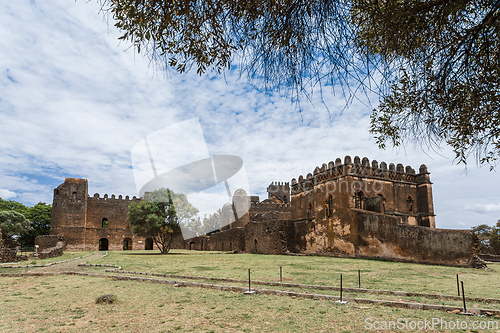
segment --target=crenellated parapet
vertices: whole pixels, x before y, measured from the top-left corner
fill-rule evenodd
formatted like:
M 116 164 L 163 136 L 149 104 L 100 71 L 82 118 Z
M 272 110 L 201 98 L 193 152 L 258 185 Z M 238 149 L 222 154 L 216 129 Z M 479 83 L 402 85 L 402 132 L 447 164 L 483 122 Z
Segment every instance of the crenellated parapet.
M 250 209 L 252 213 L 256 213 L 273 211 L 282 212 L 289 212 L 291 208 L 291 204 L 289 203 L 273 202 L 252 202 L 251 205 Z
M 316 184 L 320 184 L 328 181 L 350 176 L 391 181 L 395 182 L 415 184 L 430 183 L 429 174 L 425 165 L 421 165 L 418 173 L 410 166 L 404 166 L 400 163 L 396 164 L 383 162 L 379 164 L 377 160 L 370 161 L 365 157 L 361 159 L 356 155 L 353 161 L 348 154 L 344 159 L 343 164 L 341 159 L 337 158 L 335 162 L 331 161 L 315 168 L 313 173 L 309 173 L 306 177 L 300 176 L 291 180 L 291 192 L 294 194 L 313 189 Z
M 287 182 L 273 182 L 268 186 L 267 190 L 268 194 L 268 198 L 275 197 L 279 199 L 284 203 L 290 203 L 290 184 Z
M 114 193 L 110 196 L 107 195 L 109 194 L 104 194 L 104 196 L 100 198 L 100 194 L 96 193 L 91 198 L 89 195 L 89 199 L 92 199 L 93 201 L 102 202 L 137 202 L 141 201 L 141 200 L 140 196 L 138 199 L 135 195 L 131 199 L 128 195 L 124 197 L 122 195 L 118 195 L 118 198 Z

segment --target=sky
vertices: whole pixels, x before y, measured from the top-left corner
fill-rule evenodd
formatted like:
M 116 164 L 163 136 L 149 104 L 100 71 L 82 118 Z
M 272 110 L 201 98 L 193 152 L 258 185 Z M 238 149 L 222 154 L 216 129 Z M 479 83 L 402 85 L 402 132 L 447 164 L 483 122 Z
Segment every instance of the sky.
M 303 102 L 300 113 L 287 97 L 279 94 L 267 94 L 239 76 L 237 70 L 228 71 L 222 76 L 212 75 L 200 76 L 195 73 L 180 74 L 160 71 L 140 54 L 136 54 L 127 42 L 119 42 L 120 33 L 99 9 L 98 0 L 55 0 L 45 1 L 18 0 L 0 1 L 0 197 L 32 205 L 38 202 L 52 203 L 53 190 L 68 177 L 88 179 L 90 196 L 94 193 L 139 196 L 139 190 L 131 153 L 138 143 L 182 122 L 197 120 L 204 137 L 203 155 L 235 155 L 243 160 L 249 194 L 265 199 L 267 186 L 273 181 L 287 182 L 313 171 L 315 167 L 346 155 L 364 157 L 381 162 L 409 165 L 417 170 L 422 163 L 427 165 L 433 185 L 434 206 L 437 228 L 464 229 L 481 224 L 494 225 L 500 217 L 500 178 L 497 171 L 489 171 L 488 166 L 478 167 L 472 160 L 467 168 L 456 163 L 453 152 L 447 146 L 430 150 L 412 145 L 401 148 L 378 149 L 375 140 L 368 132 L 370 112 L 377 104 L 377 98 L 360 96 L 345 108 L 346 102 L 343 96 L 327 89 L 323 92 L 324 106 L 316 93 L 310 102 Z M 185 144 L 187 153 L 191 144 L 181 135 L 164 146 L 164 156 Z

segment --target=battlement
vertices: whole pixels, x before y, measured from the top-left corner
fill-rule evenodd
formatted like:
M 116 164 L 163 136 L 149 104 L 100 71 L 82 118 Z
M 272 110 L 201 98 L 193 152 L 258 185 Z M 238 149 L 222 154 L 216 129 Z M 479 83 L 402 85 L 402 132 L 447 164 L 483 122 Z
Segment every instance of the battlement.
M 396 166 L 393 162 L 388 165 L 384 162 L 378 163 L 375 159 L 370 163 L 369 159 L 365 157 L 361 159 L 356 155 L 353 162 L 348 154 L 344 159 L 344 164 L 339 157 L 334 162 L 330 161 L 328 164 L 324 163 L 321 167 L 317 166 L 312 175 L 310 172 L 305 178 L 301 175 L 298 179 L 293 178 L 291 182 L 292 194 L 298 193 L 312 189 L 315 184 L 319 184 L 331 180 L 338 179 L 348 176 L 385 180 L 395 182 L 408 183 L 415 184 L 430 183 L 429 174 L 426 167 L 423 163 L 419 169 L 418 175 L 410 165 L 405 167 L 399 162 Z
M 253 212 L 262 212 L 275 211 L 286 212 L 290 211 L 291 207 L 291 203 L 285 203 L 263 202 L 251 202 L 251 206 L 250 210 Z
M 278 198 L 284 203 L 290 203 L 290 186 L 289 182 L 273 182 L 268 186 L 267 190 L 268 194 L 268 198 L 270 198 L 274 196 Z
M 134 196 L 131 198 L 127 195 L 124 199 L 122 195 L 118 195 L 118 197 L 116 197 L 114 193 L 110 196 L 107 195 L 109 194 L 104 194 L 104 196 L 100 198 L 100 194 L 96 193 L 91 198 L 89 195 L 89 199 L 100 202 L 106 201 L 109 202 L 109 201 L 116 202 L 120 201 L 127 202 L 131 201 L 132 202 L 137 202 L 141 200 L 141 198 L 136 198 L 138 197 Z

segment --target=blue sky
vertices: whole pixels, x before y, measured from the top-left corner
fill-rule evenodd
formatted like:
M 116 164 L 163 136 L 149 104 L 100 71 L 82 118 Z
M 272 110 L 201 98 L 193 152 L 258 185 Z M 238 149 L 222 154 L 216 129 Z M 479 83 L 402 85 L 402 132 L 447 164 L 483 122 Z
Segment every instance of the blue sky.
M 370 107 L 367 100 L 355 101 L 342 112 L 345 102 L 342 96 L 325 91 L 323 96 L 330 113 L 322 105 L 318 94 L 313 96 L 313 103 L 304 102 L 302 114 L 282 95 L 266 95 L 251 85 L 235 71 L 228 72 L 223 76 L 199 76 L 194 73 L 182 75 L 158 71 L 141 55 L 136 55 L 126 42 L 118 42 L 119 32 L 99 12 L 98 2 L 57 0 L 45 1 L 18 0 L 0 2 L 0 197 L 32 205 L 40 201 L 51 203 L 53 191 L 67 176 L 89 179 L 89 193 L 137 195 L 130 155 L 132 147 L 139 141 L 154 132 L 181 121 L 198 116 L 210 154 L 236 155 L 243 158 L 251 194 L 263 197 L 270 181 L 287 181 L 313 171 L 315 166 L 349 155 L 408 165 L 417 169 L 424 162 L 432 175 L 437 227 L 461 229 L 484 223 L 492 225 L 500 218 L 500 179 L 497 172 L 471 165 L 468 169 L 454 163 L 452 151 L 447 146 L 437 151 L 427 151 L 415 146 L 380 151 L 368 132 Z M 376 105 L 376 99 L 371 99 L 372 106 Z

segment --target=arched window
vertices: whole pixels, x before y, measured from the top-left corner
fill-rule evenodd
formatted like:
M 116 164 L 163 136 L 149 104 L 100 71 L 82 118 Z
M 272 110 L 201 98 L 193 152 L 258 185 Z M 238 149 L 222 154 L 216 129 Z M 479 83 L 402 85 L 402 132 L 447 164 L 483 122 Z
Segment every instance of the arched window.
M 102 221 L 102 228 L 107 228 L 108 226 L 108 220 L 107 218 L 103 218 Z
M 307 210 L 307 218 L 309 221 L 312 217 L 312 206 L 309 202 Z
M 72 200 L 76 201 L 77 199 L 77 192 L 72 192 Z
M 328 217 L 332 217 L 333 215 L 333 199 L 332 195 L 329 195 L 327 203 L 327 215 Z
M 407 201 L 408 212 L 409 214 L 413 214 L 413 200 L 411 196 L 408 196 Z
M 384 196 L 380 193 L 377 195 L 382 198 L 382 213 L 385 213 L 386 209 L 385 204 L 386 198 L 385 200 Z
M 364 198 L 364 194 L 363 191 L 359 190 L 358 189 L 355 193 L 354 197 L 355 201 L 355 208 L 359 209 L 363 209 Z

